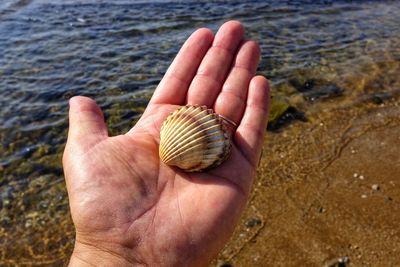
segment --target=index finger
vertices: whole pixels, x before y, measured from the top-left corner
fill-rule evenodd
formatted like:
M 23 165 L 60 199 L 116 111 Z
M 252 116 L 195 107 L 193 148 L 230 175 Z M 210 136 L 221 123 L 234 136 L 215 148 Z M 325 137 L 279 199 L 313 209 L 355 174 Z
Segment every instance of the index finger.
M 192 80 L 202 60 L 212 43 L 214 38 L 211 30 L 203 28 L 196 31 L 187 39 L 169 68 L 155 91 L 149 104 L 168 104 L 181 105 L 185 104 L 187 91 Z

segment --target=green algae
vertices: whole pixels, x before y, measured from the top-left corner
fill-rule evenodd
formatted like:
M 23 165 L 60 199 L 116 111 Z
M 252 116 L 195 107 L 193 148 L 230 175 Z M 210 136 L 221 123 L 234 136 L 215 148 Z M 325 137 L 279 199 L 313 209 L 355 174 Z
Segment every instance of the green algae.
M 269 125 L 270 124 L 276 123 L 282 116 L 291 106 L 288 100 L 283 96 L 274 96 L 271 98 L 270 105 L 270 111 L 268 121 Z
M 296 120 L 307 121 L 305 114 L 299 110 L 289 103 L 289 101 L 287 97 L 277 95 L 272 97 L 270 103 L 270 112 L 268 120 L 268 130 L 277 131 L 283 127 Z

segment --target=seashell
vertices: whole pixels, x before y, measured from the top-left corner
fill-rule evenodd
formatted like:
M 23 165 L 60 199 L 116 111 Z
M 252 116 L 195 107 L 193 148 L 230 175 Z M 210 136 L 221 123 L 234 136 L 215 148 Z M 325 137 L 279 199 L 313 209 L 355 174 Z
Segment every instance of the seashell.
M 224 124 L 223 119 L 211 109 L 209 109 L 205 106 L 192 106 L 188 105 L 177 110 L 170 114 L 163 123 L 160 133 L 160 138 L 159 155 L 162 161 L 168 165 L 172 166 L 176 166 L 187 172 L 198 172 L 218 166 L 227 159 L 231 151 L 231 145 L 230 136 Z

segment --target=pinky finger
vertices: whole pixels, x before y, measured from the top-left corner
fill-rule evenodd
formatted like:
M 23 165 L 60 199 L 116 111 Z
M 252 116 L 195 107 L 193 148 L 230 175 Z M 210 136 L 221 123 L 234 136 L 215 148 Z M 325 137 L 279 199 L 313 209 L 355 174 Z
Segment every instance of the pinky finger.
M 267 79 L 262 76 L 256 76 L 251 80 L 249 88 L 247 101 L 245 111 L 239 126 L 235 134 L 235 143 L 244 156 L 252 166 L 256 166 L 260 156 L 268 119 L 269 105 L 269 87 Z

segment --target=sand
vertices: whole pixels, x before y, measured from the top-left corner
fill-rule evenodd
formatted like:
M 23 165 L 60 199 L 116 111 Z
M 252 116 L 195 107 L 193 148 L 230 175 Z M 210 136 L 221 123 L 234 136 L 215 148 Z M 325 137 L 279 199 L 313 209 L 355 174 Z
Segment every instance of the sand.
M 241 222 L 232 238 L 213 265 L 234 266 L 400 266 L 400 109 L 398 100 L 394 99 L 383 104 L 361 103 L 350 108 L 342 107 L 309 115 L 309 122 L 296 122 L 279 133 L 267 132 L 263 153 L 253 191 Z

